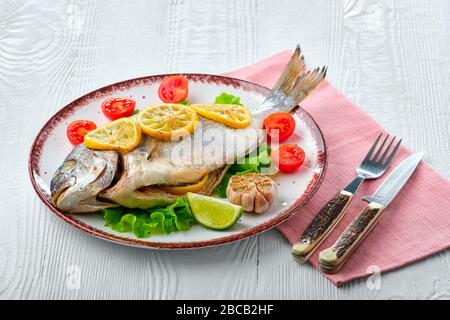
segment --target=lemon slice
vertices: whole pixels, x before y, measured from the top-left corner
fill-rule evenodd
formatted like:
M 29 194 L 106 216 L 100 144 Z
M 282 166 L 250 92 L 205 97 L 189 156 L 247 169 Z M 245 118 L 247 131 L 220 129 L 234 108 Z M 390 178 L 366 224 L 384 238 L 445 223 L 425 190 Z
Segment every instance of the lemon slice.
M 92 131 L 85 135 L 84 140 L 85 146 L 88 148 L 102 150 L 114 150 L 126 153 L 131 151 L 139 145 L 141 140 L 141 129 L 136 123 L 136 122 L 129 118 L 121 118 L 106 124 Z
M 187 196 L 188 202 L 195 219 L 202 225 L 211 229 L 222 230 L 229 228 L 237 222 L 242 215 L 243 209 L 241 206 L 235 205 L 220 199 L 188 192 Z
M 251 123 L 251 114 L 249 110 L 242 105 L 228 104 L 195 104 L 190 106 L 195 109 L 197 113 L 205 117 L 225 125 L 232 128 L 244 128 L 248 127 Z
M 208 174 L 206 174 L 201 180 L 194 184 L 189 185 L 175 186 L 161 186 L 158 188 L 169 193 L 177 195 L 183 195 L 189 192 L 197 192 L 201 190 L 202 188 L 206 183 L 208 179 Z
M 139 112 L 137 120 L 142 129 L 143 132 L 157 139 L 165 141 L 177 141 L 193 132 L 198 121 L 197 113 L 191 107 L 179 104 L 157 104 L 149 107 Z

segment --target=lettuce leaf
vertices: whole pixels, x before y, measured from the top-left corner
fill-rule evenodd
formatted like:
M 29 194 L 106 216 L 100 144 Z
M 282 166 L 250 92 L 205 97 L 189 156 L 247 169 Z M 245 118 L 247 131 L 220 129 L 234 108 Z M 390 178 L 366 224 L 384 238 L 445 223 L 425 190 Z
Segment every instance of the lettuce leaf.
M 178 103 L 178 104 L 187 105 L 188 106 L 190 104 L 188 98 L 186 98 L 186 99 Z
M 184 231 L 188 231 L 195 222 L 186 199 L 180 198 L 175 203 L 165 207 L 146 209 L 133 209 L 122 207 L 106 209 L 102 210 L 101 213 L 105 221 L 105 225 L 118 232 L 132 232 L 139 238 L 146 238 L 154 234 L 165 234 L 173 232 Z
M 222 104 L 233 104 L 242 105 L 240 101 L 240 97 L 235 96 L 231 94 L 224 92 L 223 91 L 220 95 L 215 98 L 215 102 L 213 103 Z

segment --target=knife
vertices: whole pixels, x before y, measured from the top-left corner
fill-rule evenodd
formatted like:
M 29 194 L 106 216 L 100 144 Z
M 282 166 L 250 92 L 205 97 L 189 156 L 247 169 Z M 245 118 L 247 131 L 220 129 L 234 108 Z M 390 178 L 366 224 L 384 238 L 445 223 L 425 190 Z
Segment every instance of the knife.
M 413 173 L 424 156 L 424 152 L 413 155 L 406 159 L 396 167 L 375 192 L 372 196 L 368 196 L 361 198 L 365 201 L 369 203 L 344 231 L 333 246 L 320 252 L 319 259 L 321 271 L 328 274 L 333 274 L 339 271 L 347 260 L 374 227 L 379 220 L 384 210 L 391 202 L 410 178 Z

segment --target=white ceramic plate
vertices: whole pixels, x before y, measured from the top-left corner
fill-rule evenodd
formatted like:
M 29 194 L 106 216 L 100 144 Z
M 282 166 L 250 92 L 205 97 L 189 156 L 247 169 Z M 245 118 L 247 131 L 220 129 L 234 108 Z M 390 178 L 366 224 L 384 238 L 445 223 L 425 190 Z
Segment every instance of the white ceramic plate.
M 154 236 L 144 239 L 137 239 L 132 233 L 118 233 L 105 226 L 102 217 L 97 214 L 66 214 L 54 206 L 51 201 L 49 187 L 52 176 L 73 147 L 66 137 L 66 127 L 72 120 L 83 119 L 91 120 L 100 125 L 109 121 L 100 110 L 101 102 L 110 97 L 121 96 L 130 97 L 136 100 L 138 109 L 160 102 L 157 92 L 160 83 L 166 75 L 159 75 L 125 81 L 99 89 L 80 98 L 63 108 L 52 117 L 39 132 L 31 149 L 29 161 L 29 172 L 32 183 L 40 199 L 56 214 L 65 221 L 83 231 L 100 238 L 123 244 L 151 248 L 177 249 L 202 247 L 222 244 L 248 237 L 264 231 L 277 225 L 299 211 L 301 207 L 317 189 L 323 177 L 326 163 L 326 147 L 320 130 L 310 115 L 301 108 L 297 108 L 293 113 L 297 123 L 296 133 L 287 142 L 299 144 L 306 152 L 306 163 L 293 174 L 279 174 L 273 177 L 278 186 L 279 195 L 268 211 L 262 215 L 246 214 L 230 229 L 223 231 L 210 230 L 197 225 L 188 231 Z M 216 96 L 225 91 L 240 97 L 243 104 L 250 109 L 260 104 L 268 93 L 269 89 L 249 82 L 222 76 L 199 74 L 183 74 L 189 81 L 189 99 L 191 103 L 209 102 L 214 100 Z

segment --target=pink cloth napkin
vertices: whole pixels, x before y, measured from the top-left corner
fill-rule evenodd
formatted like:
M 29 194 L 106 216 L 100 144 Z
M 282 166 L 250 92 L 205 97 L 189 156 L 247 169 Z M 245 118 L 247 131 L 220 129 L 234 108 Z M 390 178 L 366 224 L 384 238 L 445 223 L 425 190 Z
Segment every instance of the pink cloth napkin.
M 450 183 L 426 164 L 422 162 L 405 187 L 386 210 L 378 224 L 343 267 L 339 273 L 325 276 L 338 286 L 354 279 L 370 275 L 378 268 L 382 272 L 401 267 L 450 247 Z M 327 145 L 328 165 L 323 182 L 318 191 L 291 219 L 278 227 L 279 231 L 293 244 L 322 207 L 355 176 L 355 169 L 367 152 L 378 133 L 385 132 L 382 127 L 344 96 L 328 82 L 325 81 L 300 105 L 310 113 L 322 130 Z M 334 231 L 309 260 L 319 270 L 318 252 L 332 245 L 345 228 L 367 203 L 360 200 L 361 196 L 373 193 L 377 187 L 396 165 L 413 153 L 405 147 L 401 147 L 388 171 L 382 178 L 364 183 L 343 219 Z M 243 79 L 269 87 L 273 85 L 293 53 L 286 51 L 245 68 L 226 74 L 230 76 Z

